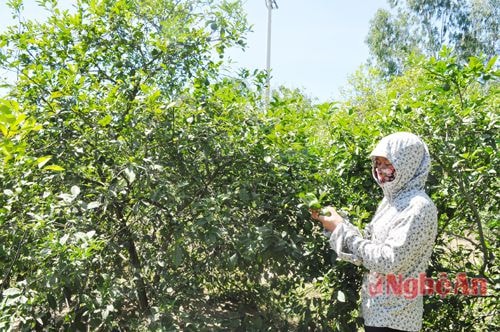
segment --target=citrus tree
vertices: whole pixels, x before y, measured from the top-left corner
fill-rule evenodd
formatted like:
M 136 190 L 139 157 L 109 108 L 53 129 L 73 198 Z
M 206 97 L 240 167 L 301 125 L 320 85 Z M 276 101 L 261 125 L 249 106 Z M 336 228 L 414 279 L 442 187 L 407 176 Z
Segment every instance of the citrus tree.
M 400 77 L 384 81 L 373 71 L 359 74 L 346 101 L 315 104 L 299 91 L 281 87 L 274 92 L 268 108 L 264 109 L 265 73 L 246 69 L 227 75 L 225 49 L 244 46 L 248 28 L 239 2 L 193 0 L 183 1 L 79 0 L 72 11 L 61 11 L 55 1 L 41 1 L 49 16 L 43 24 L 23 20 L 0 36 L 0 68 L 18 73 L 0 101 L 1 168 L 0 215 L 0 259 L 2 286 L 0 305 L 0 328 L 18 330 L 80 329 L 101 330 L 196 330 L 207 329 L 352 331 L 361 326 L 358 307 L 362 268 L 336 260 L 318 224 L 313 222 L 300 197 L 316 197 L 341 209 L 361 229 L 370 219 L 382 194 L 372 179 L 369 153 L 379 138 L 396 130 L 409 130 L 421 135 L 429 145 L 435 162 L 428 188 L 440 211 L 440 231 L 429 274 L 467 272 L 470 277 L 484 277 L 492 284 L 496 274 L 496 187 L 498 119 L 498 75 L 494 59 L 473 58 L 465 65 L 445 51 L 435 58 L 415 58 Z M 492 328 L 496 302 L 490 295 L 482 297 L 427 297 L 426 328 L 446 331 L 475 326 Z M 12 12 L 22 18 L 21 1 L 11 1 Z
M 252 103 L 252 91 L 248 89 L 248 96 L 225 93 L 244 85 L 243 81 L 223 80 L 218 73 L 225 47 L 244 44 L 243 35 L 247 28 L 239 4 L 224 2 L 215 3 L 199 1 L 78 1 L 74 11 L 60 11 L 55 2 L 43 2 L 50 15 L 45 23 L 23 22 L 2 36 L 2 68 L 19 73 L 2 107 L 3 160 L 2 227 L 3 269 L 3 324 L 16 324 L 25 329 L 48 326 L 105 327 L 128 325 L 177 301 L 168 289 L 183 287 L 197 291 L 198 283 L 190 279 L 195 273 L 186 278 L 181 271 L 207 258 L 199 254 L 194 261 L 185 258 L 204 248 L 195 240 L 199 235 L 215 243 L 223 230 L 209 222 L 211 213 L 220 219 L 223 212 L 211 209 L 210 205 L 218 209 L 230 184 L 231 170 L 244 162 L 238 140 L 247 140 L 246 131 L 252 131 L 238 124 L 240 119 L 251 122 L 244 114 Z M 19 145 L 10 139 L 19 125 L 34 126 L 32 119 L 40 126 L 36 132 L 17 135 Z M 197 205 L 206 207 L 207 215 L 196 212 Z M 19 11 L 21 2 L 12 3 L 14 12 Z M 172 275 L 172 270 L 177 268 L 180 273 Z M 14 111 L 23 110 L 18 117 Z

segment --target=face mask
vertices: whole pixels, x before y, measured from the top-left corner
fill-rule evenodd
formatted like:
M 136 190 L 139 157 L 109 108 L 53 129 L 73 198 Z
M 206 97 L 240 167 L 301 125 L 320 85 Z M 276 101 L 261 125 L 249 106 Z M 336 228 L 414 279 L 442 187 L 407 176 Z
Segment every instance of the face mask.
M 377 180 L 382 184 L 384 183 L 393 181 L 395 178 L 395 168 L 391 165 L 387 165 L 389 166 L 375 167 L 375 173 L 377 177 Z

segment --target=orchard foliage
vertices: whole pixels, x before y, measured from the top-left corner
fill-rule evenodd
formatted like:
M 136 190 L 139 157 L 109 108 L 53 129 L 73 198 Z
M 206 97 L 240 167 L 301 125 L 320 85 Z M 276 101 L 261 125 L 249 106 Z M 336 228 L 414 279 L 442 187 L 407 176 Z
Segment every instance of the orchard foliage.
M 499 33 L 500 11 L 497 0 L 387 0 L 391 10 L 379 9 L 371 22 L 371 26 L 366 40 L 376 66 L 389 77 L 395 74 L 400 74 L 404 71 L 407 57 L 414 52 L 431 56 L 437 56 L 439 52 L 444 46 L 453 48 L 460 63 L 466 63 L 471 56 L 476 56 L 483 54 L 490 58 L 498 54 L 500 45 L 498 41 Z
M 445 49 L 434 58 L 413 58 L 404 74 L 386 83 L 364 74 L 354 82 L 352 95 L 343 102 L 315 104 L 298 91 L 281 88 L 275 91 L 268 109 L 263 109 L 266 73 L 244 69 L 229 77 L 224 70 L 226 48 L 244 46 L 248 28 L 239 3 L 222 1 L 78 0 L 74 11 L 61 11 L 53 1 L 43 1 L 50 15 L 46 23 L 23 22 L 0 36 L 0 67 L 18 74 L 0 101 L 0 268 L 1 274 L 0 329 L 23 330 L 303 330 L 354 331 L 359 327 L 358 298 L 362 269 L 336 260 L 320 229 L 310 218 L 301 198 L 310 193 L 341 209 L 360 228 L 369 221 L 382 195 L 372 178 L 368 153 L 379 138 L 397 130 L 409 130 L 425 138 L 435 162 L 428 189 L 439 208 L 439 238 L 428 274 L 467 272 L 469 276 L 483 276 L 491 283 L 488 297 L 427 297 L 426 330 L 493 329 L 497 307 L 493 285 L 498 272 L 497 226 L 498 114 L 499 95 L 496 59 L 472 58 L 464 65 Z M 12 2 L 13 11 L 21 14 L 18 0 Z

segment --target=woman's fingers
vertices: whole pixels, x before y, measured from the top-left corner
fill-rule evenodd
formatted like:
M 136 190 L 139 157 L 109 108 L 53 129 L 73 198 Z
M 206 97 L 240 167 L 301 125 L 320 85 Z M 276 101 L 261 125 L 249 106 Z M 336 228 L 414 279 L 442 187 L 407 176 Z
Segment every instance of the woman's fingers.
M 319 216 L 319 212 L 316 210 L 314 210 L 310 209 L 311 216 L 313 219 L 317 219 L 321 216 Z

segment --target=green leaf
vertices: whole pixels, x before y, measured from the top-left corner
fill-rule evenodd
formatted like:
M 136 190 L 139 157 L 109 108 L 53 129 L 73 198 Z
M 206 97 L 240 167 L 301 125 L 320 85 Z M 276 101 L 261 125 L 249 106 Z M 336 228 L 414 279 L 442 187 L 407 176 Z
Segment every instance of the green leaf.
M 174 250 L 173 261 L 174 266 L 178 267 L 179 266 L 182 264 L 184 257 L 184 253 L 182 247 L 179 245 L 177 245 Z
M 127 167 L 124 171 L 125 174 L 129 182 L 132 183 L 135 181 L 136 177 L 136 176 L 132 169 L 128 168 Z
M 318 201 L 320 200 L 315 199 L 313 200 L 312 200 L 308 203 L 308 207 L 311 209 L 316 210 L 322 209 L 320 208 L 322 207 L 320 202 Z
M 308 208 L 315 210 L 320 210 L 322 207 L 320 200 L 318 199 L 314 193 L 309 192 L 307 193 L 303 193 L 299 194 L 299 198 L 301 198 L 301 199 Z
M 8 128 L 2 124 L 0 124 L 0 131 L 3 136 L 6 137 L 8 136 Z
M 340 302 L 345 302 L 346 300 L 345 294 L 341 291 L 339 290 L 337 294 L 337 300 Z
M 67 241 L 69 238 L 69 234 L 65 234 L 64 236 L 59 239 L 59 244 L 61 245 L 65 245 Z
M 56 99 L 62 97 L 64 94 L 60 91 L 55 91 L 51 93 L 51 97 L 52 99 Z
M 57 303 L 55 298 L 52 294 L 48 293 L 47 294 L 47 301 L 49 305 L 49 307 L 53 310 L 55 310 L 57 307 Z
M 86 209 L 88 210 L 97 208 L 102 205 L 101 204 L 101 203 L 97 201 L 94 201 L 87 204 Z
M 236 253 L 229 257 L 229 262 L 232 267 L 236 266 L 238 259 L 238 257 Z
M 17 295 L 21 293 L 21 290 L 19 288 L 15 288 L 9 288 L 3 291 L 3 296 L 5 297 Z
M 57 172 L 61 171 L 63 171 L 66 170 L 62 167 L 57 165 L 48 165 L 50 166 L 46 166 L 42 169 L 46 170 L 59 171 Z
M 105 117 L 98 121 L 98 124 L 104 127 L 105 126 L 106 126 L 111 123 L 112 119 L 112 116 L 109 114 L 108 113 Z
M 74 185 L 73 185 L 70 190 L 73 197 L 76 198 L 80 193 L 80 188 L 78 186 Z
M 53 157 L 49 155 L 50 156 L 46 156 L 38 158 L 35 162 L 38 166 L 38 168 L 41 168 Z
M 496 55 L 492 57 L 488 62 L 486 68 L 487 70 L 491 70 L 495 64 L 498 58 L 498 56 Z

